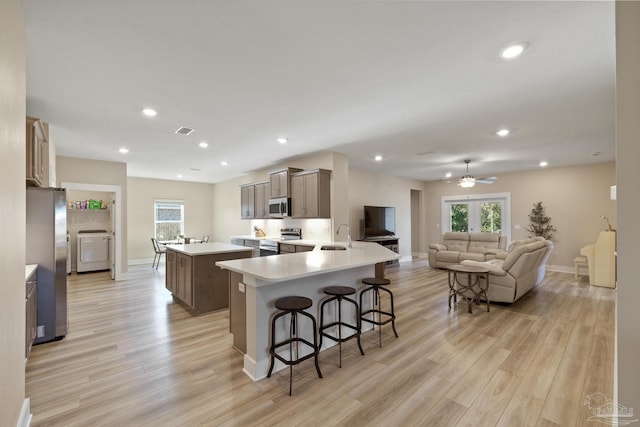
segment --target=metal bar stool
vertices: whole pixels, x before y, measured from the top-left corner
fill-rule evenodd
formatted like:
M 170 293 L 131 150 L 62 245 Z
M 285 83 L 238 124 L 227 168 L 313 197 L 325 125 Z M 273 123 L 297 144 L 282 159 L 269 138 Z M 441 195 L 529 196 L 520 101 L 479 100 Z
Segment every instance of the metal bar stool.
M 393 294 L 390 290 L 384 287 L 384 285 L 390 285 L 390 280 L 383 278 L 366 278 L 361 280 L 362 283 L 369 286 L 360 293 L 359 299 L 361 309 L 363 306 L 363 298 L 366 293 L 373 292 L 373 306 L 371 309 L 361 312 L 361 322 L 366 322 L 379 326 L 379 346 L 382 347 L 382 341 L 381 326 L 391 322 L 394 333 L 397 339 L 398 335 L 395 325 L 396 315 L 395 317 Z M 390 298 L 390 312 L 382 310 L 380 296 L 380 291 L 388 293 Z M 371 317 L 366 317 L 371 313 Z
M 349 339 L 356 338 L 361 355 L 365 355 L 360 340 L 361 332 L 359 310 L 358 305 L 356 301 L 347 297 L 347 295 L 352 295 L 356 293 L 356 289 L 351 287 L 341 286 L 330 286 L 323 290 L 326 295 L 332 296 L 321 303 L 320 310 L 320 340 L 319 347 L 321 349 L 323 336 L 339 343 L 339 353 L 340 357 L 339 366 L 341 369 L 341 359 L 342 353 L 341 348 L 341 344 Z M 355 308 L 355 314 L 356 326 L 342 321 L 342 315 L 341 304 L 343 299 L 353 304 Z M 324 322 L 324 308 L 325 304 L 337 301 L 338 320 L 325 325 Z M 354 333 L 346 337 L 342 337 L 342 326 L 352 329 Z M 337 325 L 338 336 L 332 335 L 324 331 L 333 327 Z
M 271 345 L 269 351 L 271 357 L 269 370 L 267 376 L 269 378 L 272 372 L 276 358 L 289 367 L 290 381 L 289 395 L 292 396 L 292 383 L 293 365 L 296 365 L 314 356 L 316 370 L 320 379 L 322 376 L 318 362 L 319 347 L 317 344 L 316 333 L 317 327 L 315 318 L 310 314 L 304 311 L 312 306 L 312 300 L 308 298 L 299 296 L 290 296 L 277 299 L 274 306 L 281 311 L 272 318 L 271 333 Z M 275 343 L 275 328 L 277 319 L 288 314 L 291 315 L 289 334 L 289 338 L 279 343 Z M 313 343 L 303 338 L 297 336 L 297 317 L 298 313 L 311 319 L 313 331 Z M 298 349 L 298 343 L 303 343 L 311 348 L 313 352 L 299 358 Z M 286 359 L 276 352 L 276 348 L 289 345 L 289 359 Z M 295 360 L 293 357 L 293 348 L 295 342 L 296 354 Z

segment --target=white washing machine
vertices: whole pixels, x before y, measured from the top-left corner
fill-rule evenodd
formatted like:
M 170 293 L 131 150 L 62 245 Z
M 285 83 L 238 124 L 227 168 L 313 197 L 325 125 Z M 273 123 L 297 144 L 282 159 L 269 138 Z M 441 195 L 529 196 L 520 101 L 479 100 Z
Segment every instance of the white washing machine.
M 109 245 L 110 235 L 106 230 L 86 230 L 82 231 L 78 231 L 77 242 L 77 272 L 84 272 L 104 270 L 110 269 Z

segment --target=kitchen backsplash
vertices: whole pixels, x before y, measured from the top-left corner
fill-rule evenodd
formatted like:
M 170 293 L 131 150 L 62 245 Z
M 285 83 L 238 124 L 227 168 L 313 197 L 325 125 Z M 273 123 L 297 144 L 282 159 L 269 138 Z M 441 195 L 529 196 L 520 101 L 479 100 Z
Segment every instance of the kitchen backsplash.
M 249 235 L 253 235 L 253 227 L 256 226 L 263 229 L 267 237 L 279 237 L 281 228 L 302 228 L 302 238 L 308 240 L 329 241 L 333 241 L 331 230 L 331 219 L 298 219 L 286 218 L 284 219 L 263 219 L 251 220 L 247 233 Z

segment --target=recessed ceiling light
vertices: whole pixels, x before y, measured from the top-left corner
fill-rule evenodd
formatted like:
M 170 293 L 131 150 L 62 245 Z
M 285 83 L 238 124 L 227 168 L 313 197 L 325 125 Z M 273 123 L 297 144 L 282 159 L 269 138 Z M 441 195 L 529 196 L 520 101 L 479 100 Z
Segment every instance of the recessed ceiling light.
M 374 160 L 379 162 L 380 161 L 384 158 L 380 155 L 376 155 L 374 158 Z
M 179 178 L 182 178 L 184 176 L 181 174 L 177 174 L 178 179 Z
M 277 138 L 277 142 L 279 142 L 281 144 L 286 144 L 288 141 L 288 139 L 283 137 L 279 137 L 281 138 Z
M 504 128 L 497 131 L 496 134 L 501 137 L 505 137 L 505 136 L 509 135 L 510 131 L 509 129 Z
M 149 117 L 153 117 L 157 115 L 157 112 L 154 110 L 150 108 L 144 108 L 142 111 L 144 115 L 148 116 Z
M 228 162 L 226 161 L 222 161 L 219 163 L 223 166 L 228 166 Z
M 451 178 L 452 177 L 452 173 L 451 172 L 447 172 L 449 173 L 446 173 L 445 177 L 447 178 Z
M 123 154 L 125 154 L 129 152 L 129 149 L 124 147 L 120 148 L 119 147 L 118 151 Z
M 208 143 L 207 143 L 203 141 L 204 142 L 200 142 L 199 145 L 202 148 L 206 148 L 208 147 Z
M 501 54 L 500 54 L 503 59 L 513 59 L 521 55 L 525 49 L 526 45 L 526 44 L 522 43 L 518 43 L 509 46 L 503 50 L 502 50 Z
M 544 161 L 543 161 L 539 163 L 539 166 L 544 167 L 548 166 L 548 162 Z

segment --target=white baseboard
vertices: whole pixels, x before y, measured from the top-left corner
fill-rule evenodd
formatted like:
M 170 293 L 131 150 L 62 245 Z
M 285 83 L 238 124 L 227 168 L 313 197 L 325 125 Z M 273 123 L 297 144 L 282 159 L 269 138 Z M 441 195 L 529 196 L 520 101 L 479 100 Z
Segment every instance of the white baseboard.
M 547 264 L 546 266 L 546 270 L 554 272 L 569 273 L 573 273 L 575 272 L 574 267 L 564 266 L 555 265 L 551 265 Z
M 129 266 L 146 265 L 151 265 L 153 262 L 153 258 L 149 258 L 145 259 L 129 259 L 127 263 Z M 165 260 L 163 256 L 161 260 L 160 259 L 160 264 L 165 264 Z
M 426 258 L 428 257 L 428 253 L 417 252 L 413 252 L 412 255 L 412 257 L 422 258 Z
M 29 427 L 32 419 L 32 415 L 30 412 L 30 398 L 25 398 L 24 402 L 23 403 L 22 410 L 19 418 L 16 427 Z

